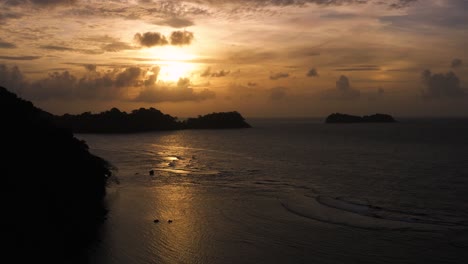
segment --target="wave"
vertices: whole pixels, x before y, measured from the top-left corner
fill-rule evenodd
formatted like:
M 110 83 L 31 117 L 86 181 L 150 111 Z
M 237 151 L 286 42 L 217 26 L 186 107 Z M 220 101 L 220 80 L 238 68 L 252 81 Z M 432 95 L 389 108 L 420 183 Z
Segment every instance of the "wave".
M 444 230 L 451 229 L 461 229 L 468 230 L 468 224 L 466 220 L 455 217 L 449 217 L 442 219 L 439 217 L 418 213 L 410 212 L 405 212 L 387 209 L 378 206 L 367 204 L 360 204 L 353 202 L 349 202 L 342 199 L 319 195 L 313 197 L 309 195 L 299 194 L 293 194 L 280 199 L 281 206 L 289 212 L 299 216 L 318 221 L 327 223 L 359 228 L 374 230 L 389 230 L 412 231 L 419 231 L 423 232 Z

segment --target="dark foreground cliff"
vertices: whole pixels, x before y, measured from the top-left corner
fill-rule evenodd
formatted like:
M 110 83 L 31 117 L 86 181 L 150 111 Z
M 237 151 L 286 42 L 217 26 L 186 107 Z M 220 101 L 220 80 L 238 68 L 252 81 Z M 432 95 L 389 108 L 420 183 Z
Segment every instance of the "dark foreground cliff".
M 333 113 L 326 118 L 325 123 L 392 123 L 397 121 L 391 116 L 386 114 L 376 114 L 367 116 L 363 116 L 363 117 L 345 114 L 337 113 Z
M 94 238 L 98 228 L 106 213 L 102 200 L 105 195 L 106 180 L 110 175 L 109 166 L 104 160 L 91 154 L 86 144 L 75 138 L 70 131 L 58 128 L 50 121 L 51 115 L 35 107 L 29 102 L 21 99 L 0 86 L 0 149 L 1 155 L 0 170 L 2 190 L 1 194 L 2 221 L 3 259 L 10 259 L 10 263 L 78 263 L 83 261 L 77 257 Z

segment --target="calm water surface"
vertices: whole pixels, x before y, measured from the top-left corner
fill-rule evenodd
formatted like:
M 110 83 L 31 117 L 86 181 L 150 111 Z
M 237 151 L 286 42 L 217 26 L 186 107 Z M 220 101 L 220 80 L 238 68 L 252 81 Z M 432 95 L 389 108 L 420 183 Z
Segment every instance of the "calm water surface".
M 118 170 L 108 189 L 107 203 L 110 211 L 97 243 L 89 253 L 91 263 L 448 263 L 466 263 L 468 255 L 468 120 L 405 120 L 396 124 L 347 124 L 327 125 L 312 119 L 268 120 L 249 120 L 255 128 L 238 130 L 192 130 L 120 135 L 77 135 L 88 142 L 92 152 L 110 161 Z M 155 171 L 154 177 L 149 175 L 150 169 Z

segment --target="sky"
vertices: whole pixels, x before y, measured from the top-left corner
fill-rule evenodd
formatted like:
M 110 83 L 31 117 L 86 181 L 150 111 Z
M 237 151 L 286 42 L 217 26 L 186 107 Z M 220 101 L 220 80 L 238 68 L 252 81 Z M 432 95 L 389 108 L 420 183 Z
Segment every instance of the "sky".
M 385 113 L 403 117 L 417 117 L 468 116 L 468 0 L 189 0 L 185 1 L 131 0 L 0 0 L 0 85 L 54 114 L 96 112 L 116 107 L 127 112 L 142 107 L 153 107 L 172 115 L 180 117 L 235 110 L 247 117 L 322 117 L 334 112 L 357 114 Z

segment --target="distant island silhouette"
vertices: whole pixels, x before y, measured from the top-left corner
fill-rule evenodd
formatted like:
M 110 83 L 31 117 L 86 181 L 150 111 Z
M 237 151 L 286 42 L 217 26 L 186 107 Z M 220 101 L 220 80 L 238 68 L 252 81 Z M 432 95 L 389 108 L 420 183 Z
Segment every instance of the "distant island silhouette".
M 130 113 L 123 112 L 116 108 L 112 108 L 111 110 L 95 114 L 87 112 L 77 115 L 66 114 L 61 116 L 53 116 L 54 122 L 60 126 L 71 129 L 74 133 L 129 133 L 144 132 L 166 130 L 195 129 L 220 129 L 247 128 L 251 127 L 238 112 L 229 112 L 213 113 L 195 118 L 189 118 L 184 121 L 180 121 L 176 118 L 162 112 L 154 108 L 145 109 L 141 108 Z
M 4 253 L 2 257 L 16 263 L 83 263 L 78 257 L 88 244 L 95 239 L 99 227 L 107 214 L 103 201 L 107 179 L 111 176 L 110 166 L 107 162 L 89 152 L 86 143 L 74 137 L 69 130 L 57 127 L 51 120 L 52 115 L 34 106 L 31 102 L 22 99 L 0 86 L 0 118 L 2 126 L 0 130 L 0 148 L 2 160 L 0 164 L 0 172 L 2 176 L 2 210 Z
M 333 113 L 326 118 L 325 123 L 392 123 L 397 121 L 390 115 L 386 114 L 376 114 L 367 116 L 357 116 L 345 114 L 337 113 Z

